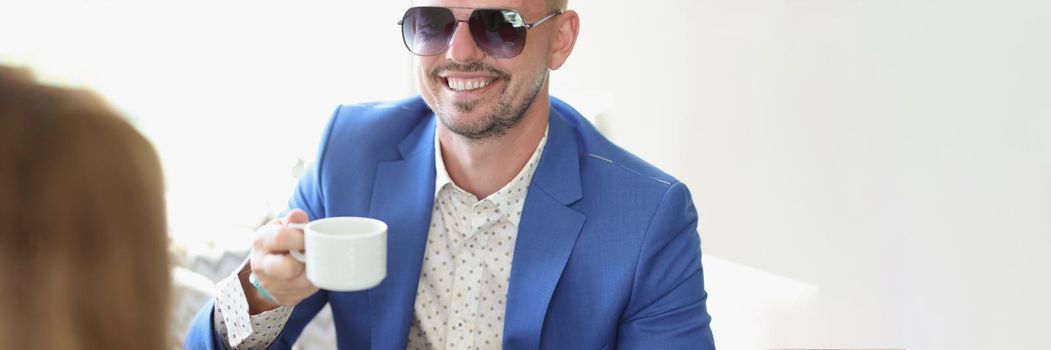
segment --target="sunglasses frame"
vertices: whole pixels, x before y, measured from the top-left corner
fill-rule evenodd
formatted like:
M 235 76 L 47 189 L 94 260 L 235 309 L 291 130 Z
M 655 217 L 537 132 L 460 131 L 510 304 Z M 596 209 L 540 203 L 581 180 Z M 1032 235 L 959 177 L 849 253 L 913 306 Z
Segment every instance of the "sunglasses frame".
M 448 49 L 452 39 L 455 35 L 455 31 L 457 30 L 461 22 L 470 25 L 469 21 L 475 11 L 481 10 L 500 11 L 509 11 L 514 12 L 522 23 L 511 23 L 512 26 L 525 28 L 526 32 L 526 37 L 522 40 L 523 47 L 528 37 L 528 30 L 533 28 L 548 20 L 566 12 L 566 9 L 560 9 L 532 23 L 526 22 L 524 17 L 518 10 L 501 8 L 481 8 L 459 7 L 421 6 L 415 6 L 408 9 L 400 20 L 396 24 L 400 27 L 404 26 L 405 18 L 413 9 L 430 8 L 438 8 L 447 10 L 452 13 L 455 21 L 456 28 L 453 29 L 453 34 L 448 37 L 443 45 L 442 49 L 433 54 L 428 55 L 418 54 L 412 50 L 404 34 L 404 27 L 402 37 L 403 43 L 408 50 L 414 55 L 427 57 L 440 55 Z M 478 44 L 478 40 L 472 32 L 471 36 L 477 47 L 488 55 L 503 58 L 511 58 L 516 57 L 519 53 L 509 57 L 502 57 L 493 55 L 480 45 Z M 454 10 L 471 10 L 465 19 L 456 18 Z

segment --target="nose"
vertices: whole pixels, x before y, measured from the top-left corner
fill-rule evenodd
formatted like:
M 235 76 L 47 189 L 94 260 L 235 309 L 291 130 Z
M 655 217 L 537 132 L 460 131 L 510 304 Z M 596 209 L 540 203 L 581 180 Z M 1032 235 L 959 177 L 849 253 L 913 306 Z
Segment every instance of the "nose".
M 458 20 L 457 26 L 454 33 L 446 53 L 447 58 L 458 63 L 464 63 L 481 60 L 485 57 L 485 53 L 477 46 L 470 32 L 469 26 L 467 20 Z

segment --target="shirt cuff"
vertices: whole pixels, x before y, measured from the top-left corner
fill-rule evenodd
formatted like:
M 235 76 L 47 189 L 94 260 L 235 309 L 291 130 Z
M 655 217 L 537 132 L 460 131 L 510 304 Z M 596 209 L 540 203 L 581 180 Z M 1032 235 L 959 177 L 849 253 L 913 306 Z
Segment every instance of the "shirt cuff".
M 231 275 L 217 283 L 217 291 L 214 316 L 214 325 L 221 336 L 226 348 L 235 349 L 261 349 L 266 347 L 275 340 L 290 316 L 293 307 L 283 306 L 255 315 L 250 315 L 248 310 L 247 298 L 240 282 L 237 272 Z

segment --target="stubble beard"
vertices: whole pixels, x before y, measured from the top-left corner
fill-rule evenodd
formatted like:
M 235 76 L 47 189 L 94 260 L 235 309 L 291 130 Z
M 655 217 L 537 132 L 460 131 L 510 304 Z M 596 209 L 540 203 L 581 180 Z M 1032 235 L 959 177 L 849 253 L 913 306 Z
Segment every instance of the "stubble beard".
M 443 125 L 450 131 L 467 139 L 478 141 L 505 135 L 511 129 L 520 123 L 524 117 L 526 112 L 542 89 L 548 75 L 549 69 L 545 66 L 539 72 L 524 100 L 514 105 L 507 93 L 511 84 L 505 84 L 504 89 L 500 94 L 500 99 L 494 109 L 487 114 L 477 123 L 456 123 L 450 116 L 448 108 L 454 109 L 458 113 L 473 113 L 483 101 L 477 100 L 462 102 L 455 102 L 450 106 L 445 105 L 436 99 L 430 107 L 436 114 Z M 439 74 L 444 71 L 476 72 L 483 71 L 492 73 L 505 82 L 510 82 L 512 77 L 502 71 L 486 66 L 479 62 L 473 62 L 463 65 L 451 63 L 434 68 L 430 73 L 430 78 L 436 89 L 440 90 L 442 82 Z M 438 96 L 440 91 L 433 91 L 434 96 Z

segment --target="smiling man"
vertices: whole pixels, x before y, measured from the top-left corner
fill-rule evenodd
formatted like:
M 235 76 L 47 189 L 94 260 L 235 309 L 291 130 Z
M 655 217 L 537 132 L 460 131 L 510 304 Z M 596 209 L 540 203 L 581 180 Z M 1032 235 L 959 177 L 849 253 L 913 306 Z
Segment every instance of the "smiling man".
M 290 348 L 306 325 L 325 304 L 331 305 L 339 349 L 714 349 L 700 257 L 697 214 L 688 190 L 682 183 L 609 142 L 572 107 L 548 95 L 549 71 L 560 68 L 571 54 L 579 31 L 578 13 L 566 9 L 566 0 L 419 1 L 400 20 L 405 47 L 415 55 L 420 96 L 393 103 L 340 106 L 326 129 L 317 160 L 303 176 L 289 204 L 288 215 L 259 229 L 248 263 L 219 284 L 220 294 L 200 312 L 186 341 L 187 348 Z M 368 216 L 388 223 L 387 279 L 373 289 L 354 292 L 321 291 L 305 278 L 305 266 L 287 253 L 303 249 L 303 232 L 286 225 L 333 216 Z

